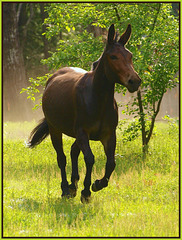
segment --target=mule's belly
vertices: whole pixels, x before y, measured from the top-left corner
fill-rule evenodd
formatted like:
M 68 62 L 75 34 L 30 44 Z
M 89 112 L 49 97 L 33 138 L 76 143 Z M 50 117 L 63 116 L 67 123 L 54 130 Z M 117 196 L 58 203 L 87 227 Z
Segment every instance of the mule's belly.
M 65 112 L 62 107 L 60 108 L 54 107 L 54 105 L 51 109 L 49 108 L 48 110 L 47 105 L 46 107 L 44 103 L 43 108 L 44 114 L 49 126 L 54 132 L 59 133 L 63 133 L 69 136 L 74 137 L 75 137 L 74 126 L 74 114 L 71 110 L 70 106 L 66 106 L 67 110 Z M 46 102 L 47 101 L 43 102 L 46 103 Z
M 60 81 L 55 81 L 49 84 L 45 91 L 43 95 L 42 102 L 42 108 L 46 119 L 51 130 L 57 133 L 63 133 L 69 136 L 74 137 L 75 137 L 74 127 L 75 117 L 74 96 L 73 92 L 74 88 L 74 82 L 72 81 L 62 81 L 58 80 Z

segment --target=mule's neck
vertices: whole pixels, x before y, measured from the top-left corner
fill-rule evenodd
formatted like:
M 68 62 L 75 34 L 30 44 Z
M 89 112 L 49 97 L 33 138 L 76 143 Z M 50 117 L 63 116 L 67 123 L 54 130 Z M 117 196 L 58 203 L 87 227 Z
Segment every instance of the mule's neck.
M 113 81 L 107 77 L 105 72 L 104 65 L 104 54 L 103 54 L 99 61 L 97 66 L 95 70 L 93 72 L 93 89 L 96 94 L 102 98 L 105 97 L 107 98 L 108 97 L 112 99 L 114 99 L 114 91 L 115 85 L 114 81 Z

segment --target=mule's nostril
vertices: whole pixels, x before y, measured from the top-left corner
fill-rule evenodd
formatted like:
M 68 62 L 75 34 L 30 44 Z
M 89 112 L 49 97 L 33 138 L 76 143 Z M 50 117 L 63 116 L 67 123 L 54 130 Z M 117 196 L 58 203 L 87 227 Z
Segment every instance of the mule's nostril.
M 128 83 L 132 85 L 134 82 L 134 81 L 130 79 L 128 82 Z

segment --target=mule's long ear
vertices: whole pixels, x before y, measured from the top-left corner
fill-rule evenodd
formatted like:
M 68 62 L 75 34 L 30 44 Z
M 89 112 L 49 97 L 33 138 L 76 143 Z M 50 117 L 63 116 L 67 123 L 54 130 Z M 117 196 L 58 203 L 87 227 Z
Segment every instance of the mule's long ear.
M 128 41 L 131 35 L 131 24 L 128 24 L 126 31 L 123 33 L 118 42 L 119 43 L 123 45 L 124 46 Z
M 115 29 L 114 24 L 112 24 L 109 29 L 108 34 L 107 43 L 109 44 L 113 44 L 114 42 L 115 33 Z

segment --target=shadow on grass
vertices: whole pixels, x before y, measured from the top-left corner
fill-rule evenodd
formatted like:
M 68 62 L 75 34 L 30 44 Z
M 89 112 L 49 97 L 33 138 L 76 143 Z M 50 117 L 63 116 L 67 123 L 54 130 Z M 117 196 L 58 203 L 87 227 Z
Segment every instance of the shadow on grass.
M 82 203 L 77 200 L 75 201 L 74 199 L 56 198 L 49 198 L 48 201 L 48 206 L 51 211 L 56 213 L 56 218 L 57 222 L 61 221 L 64 219 L 67 223 L 69 225 L 75 223 L 76 219 L 79 218 L 80 218 L 80 214 L 83 216 L 82 220 L 86 220 L 83 213 L 83 215 L 80 213 L 83 212 L 84 206 Z
M 30 212 L 34 212 L 38 211 L 41 207 L 42 204 L 39 202 L 32 199 L 26 198 L 16 198 L 18 199 L 13 199 L 10 206 L 13 210 L 13 208 L 19 208 L 17 209 L 22 210 Z
M 80 221 L 86 221 L 90 216 L 94 217 L 94 215 L 98 214 L 94 211 L 92 211 L 93 206 L 88 204 L 83 204 L 77 199 L 68 199 L 59 197 L 57 198 L 48 197 L 48 198 L 41 202 L 35 200 L 31 198 L 21 198 L 14 200 L 14 204 L 10 207 L 14 208 L 18 208 L 20 210 L 26 211 L 27 213 L 28 214 L 34 212 L 40 215 L 41 216 L 46 216 L 47 220 L 51 219 L 49 222 L 55 223 L 55 219 L 57 223 L 64 221 L 67 225 L 71 225 L 76 223 L 76 221 L 78 225 Z
M 139 174 L 142 170 L 144 165 L 144 159 L 142 154 L 138 153 L 132 153 L 130 154 L 124 155 L 116 154 L 115 157 L 116 162 L 116 166 L 115 170 L 118 175 L 120 175 L 122 173 L 126 174 L 129 170 L 136 170 Z

